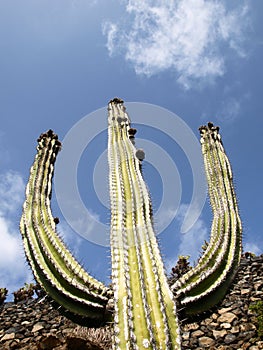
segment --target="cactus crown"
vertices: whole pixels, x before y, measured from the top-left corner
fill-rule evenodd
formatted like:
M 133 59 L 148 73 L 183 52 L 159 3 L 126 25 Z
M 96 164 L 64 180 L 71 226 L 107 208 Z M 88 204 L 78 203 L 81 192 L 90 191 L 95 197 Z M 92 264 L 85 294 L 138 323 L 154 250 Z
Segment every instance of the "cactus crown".
M 134 143 L 135 129 L 131 128 L 129 118 L 121 99 L 115 98 L 108 103 L 108 153 L 111 211 L 111 238 L 112 288 L 107 287 L 88 274 L 76 260 L 59 237 L 56 230 L 57 218 L 53 218 L 50 207 L 52 179 L 56 157 L 61 147 L 56 135 L 50 130 L 39 137 L 35 160 L 31 168 L 20 227 L 27 259 L 38 282 L 46 292 L 68 315 L 81 323 L 98 326 L 108 321 L 113 322 L 113 349 L 180 349 L 180 336 L 176 305 L 183 307 L 185 314 L 192 315 L 201 312 L 217 303 L 224 295 L 238 267 L 241 251 L 241 226 L 233 184 L 231 167 L 224 150 L 218 128 L 211 123 L 200 128 L 202 148 L 211 204 L 214 216 L 212 225 L 210 242 L 204 246 L 204 252 L 197 265 L 189 270 L 186 257 L 181 258 L 184 270 L 176 276 L 170 288 L 169 286 L 152 224 L 152 210 L 150 197 L 141 172 L 141 163 L 145 155 L 143 150 L 136 150 Z

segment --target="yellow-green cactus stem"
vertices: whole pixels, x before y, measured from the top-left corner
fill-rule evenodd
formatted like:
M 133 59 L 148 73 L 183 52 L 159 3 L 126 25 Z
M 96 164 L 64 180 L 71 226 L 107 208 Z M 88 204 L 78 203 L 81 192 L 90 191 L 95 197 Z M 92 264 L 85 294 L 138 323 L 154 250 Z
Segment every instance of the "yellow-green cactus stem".
M 112 270 L 113 281 L 115 310 L 114 319 L 114 330 L 115 334 L 113 348 L 120 349 L 180 349 L 179 327 L 177 319 L 175 301 L 168 284 L 152 224 L 150 197 L 140 171 L 140 161 L 136 155 L 136 150 L 129 137 L 130 121 L 121 100 L 115 99 L 108 104 L 109 113 L 108 118 L 109 127 L 108 132 L 108 153 L 110 173 L 111 214 L 112 212 L 111 229 Z
M 51 213 L 50 204 L 52 181 L 55 160 L 61 145 L 56 136 L 50 129 L 47 133 L 42 134 L 38 140 L 37 154 L 34 162 L 31 168 L 30 175 L 26 191 L 26 199 L 23 207 L 23 211 L 20 226 L 27 258 L 32 268 L 36 279 L 43 288 L 52 298 L 55 301 L 73 314 L 82 317 L 88 317 L 96 323 L 104 319 L 106 311 L 106 306 L 111 292 L 100 282 L 91 277 L 73 257 L 57 234 L 55 221 Z
M 214 216 L 211 231 L 210 241 L 205 250 L 196 267 L 192 269 L 175 282 L 172 287 L 185 309 L 185 314 L 193 314 L 207 310 L 216 304 L 222 299 L 234 276 L 240 261 L 241 253 L 242 228 L 237 206 L 237 202 L 233 184 L 233 180 L 231 166 L 223 146 L 219 132 L 219 128 L 214 126 L 211 122 L 206 126 L 200 127 L 202 151 L 204 158 L 204 162 L 208 185 L 211 205 Z

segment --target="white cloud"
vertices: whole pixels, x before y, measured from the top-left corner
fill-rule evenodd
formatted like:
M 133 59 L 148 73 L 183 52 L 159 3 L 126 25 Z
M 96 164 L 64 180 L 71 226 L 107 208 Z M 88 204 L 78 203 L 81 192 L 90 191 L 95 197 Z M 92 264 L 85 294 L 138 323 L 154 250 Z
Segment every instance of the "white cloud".
M 217 120 L 228 123 L 231 123 L 235 121 L 238 117 L 240 113 L 241 109 L 241 101 L 235 98 L 232 97 L 227 99 L 222 102 L 221 107 L 219 111 L 216 116 Z
M 105 22 L 102 28 L 104 36 L 105 35 L 107 35 L 107 46 L 109 53 L 110 56 L 114 54 L 115 48 L 115 43 L 118 33 L 118 28 L 116 24 L 109 22 Z
M 126 12 L 118 24 L 108 22 L 103 26 L 103 31 L 107 36 L 107 47 L 110 55 L 116 52 L 124 52 L 126 60 L 132 63 L 137 74 L 142 74 L 148 76 L 170 69 L 174 70 L 179 77 L 178 82 L 189 89 L 193 81 L 199 81 L 205 78 L 209 80 L 224 74 L 226 57 L 229 48 L 242 58 L 246 55 L 242 46 L 244 39 L 244 32 L 248 25 L 248 9 L 243 0 L 241 5 L 231 10 L 227 10 L 227 6 L 222 2 L 211 0 L 181 0 L 165 2 L 158 0 L 152 1 L 128 0 L 126 4 Z
M 21 204 L 24 196 L 25 189 L 25 185 L 21 175 L 13 171 L 9 171 L 4 174 L 0 174 L 0 213 L 4 213 L 6 214 L 10 213 L 14 213 Z
M 0 235 L 1 239 L 0 252 L 0 287 L 6 287 L 9 292 L 9 299 L 13 300 L 12 299 L 12 292 L 17 290 L 24 285 L 25 281 L 26 282 L 32 281 L 33 278 L 30 270 L 27 265 L 25 257 L 23 252 L 22 243 L 19 233 L 18 227 L 14 227 L 12 223 L 4 217 L 0 215 Z
M 32 280 L 32 275 L 27 265 L 22 246 L 22 242 L 19 230 L 19 222 L 22 204 L 24 196 L 25 185 L 21 175 L 12 171 L 10 171 L 0 175 L 0 237 L 1 241 L 0 248 L 0 287 L 6 287 L 9 291 L 9 299 L 12 299 L 12 293 L 23 285 L 24 283 Z

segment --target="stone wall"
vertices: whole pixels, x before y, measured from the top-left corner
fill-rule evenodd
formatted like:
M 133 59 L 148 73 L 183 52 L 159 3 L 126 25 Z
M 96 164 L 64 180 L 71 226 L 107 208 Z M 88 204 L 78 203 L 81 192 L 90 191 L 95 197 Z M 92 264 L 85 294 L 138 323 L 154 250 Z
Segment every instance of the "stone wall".
M 228 293 L 220 305 L 208 315 L 192 323 L 187 323 L 182 326 L 182 339 L 183 349 L 201 349 L 208 348 L 211 350 L 230 350 L 234 349 L 251 350 L 263 349 L 263 338 L 261 341 L 257 336 L 257 331 L 258 325 L 256 316 L 249 308 L 250 305 L 258 301 L 263 300 L 263 255 L 259 257 L 251 259 L 242 259 L 238 273 Z
M 231 289 L 221 304 L 209 313 L 193 321 L 188 320 L 182 321 L 182 344 L 184 350 L 189 349 L 232 350 L 230 349 L 252 350 L 263 349 L 263 341 L 257 337 L 257 316 L 248 309 L 251 304 L 263 299 L 263 255 L 252 259 L 242 259 L 239 271 Z M 85 350 L 90 349 L 99 350 L 111 348 L 111 336 L 109 327 L 94 329 L 77 326 L 62 316 L 45 300 L 32 299 L 26 303 L 5 303 L 0 312 L 0 349 L 6 350 L 11 349 L 36 350 L 46 349 L 63 350 Z

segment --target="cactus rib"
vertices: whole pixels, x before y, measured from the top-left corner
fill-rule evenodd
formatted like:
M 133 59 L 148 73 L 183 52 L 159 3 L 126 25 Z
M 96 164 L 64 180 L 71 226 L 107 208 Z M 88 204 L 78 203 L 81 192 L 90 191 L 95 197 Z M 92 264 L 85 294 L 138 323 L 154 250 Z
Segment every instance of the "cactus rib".
M 52 215 L 50 207 L 51 187 L 55 159 L 60 148 L 60 144 L 54 132 L 50 131 L 40 136 L 35 160 L 31 168 L 29 181 L 26 191 L 26 199 L 23 208 L 23 212 L 20 227 L 27 257 L 37 280 L 53 299 L 73 314 L 96 320 L 102 320 L 105 315 L 106 305 L 110 295 L 109 290 L 101 283 L 89 276 L 68 251 L 56 232 L 54 219 Z
M 240 260 L 241 254 L 241 239 L 242 231 L 232 179 L 232 173 L 230 164 L 223 147 L 220 136 L 218 132 L 219 128 L 214 126 L 211 122 L 206 126 L 200 127 L 202 150 L 209 189 L 210 201 L 214 216 L 212 225 L 210 242 L 195 268 L 192 269 L 175 282 L 172 288 L 180 300 L 182 305 L 187 306 L 185 312 L 188 314 L 204 311 L 214 305 L 222 298 L 234 276 Z M 205 303 L 201 302 L 205 299 Z

